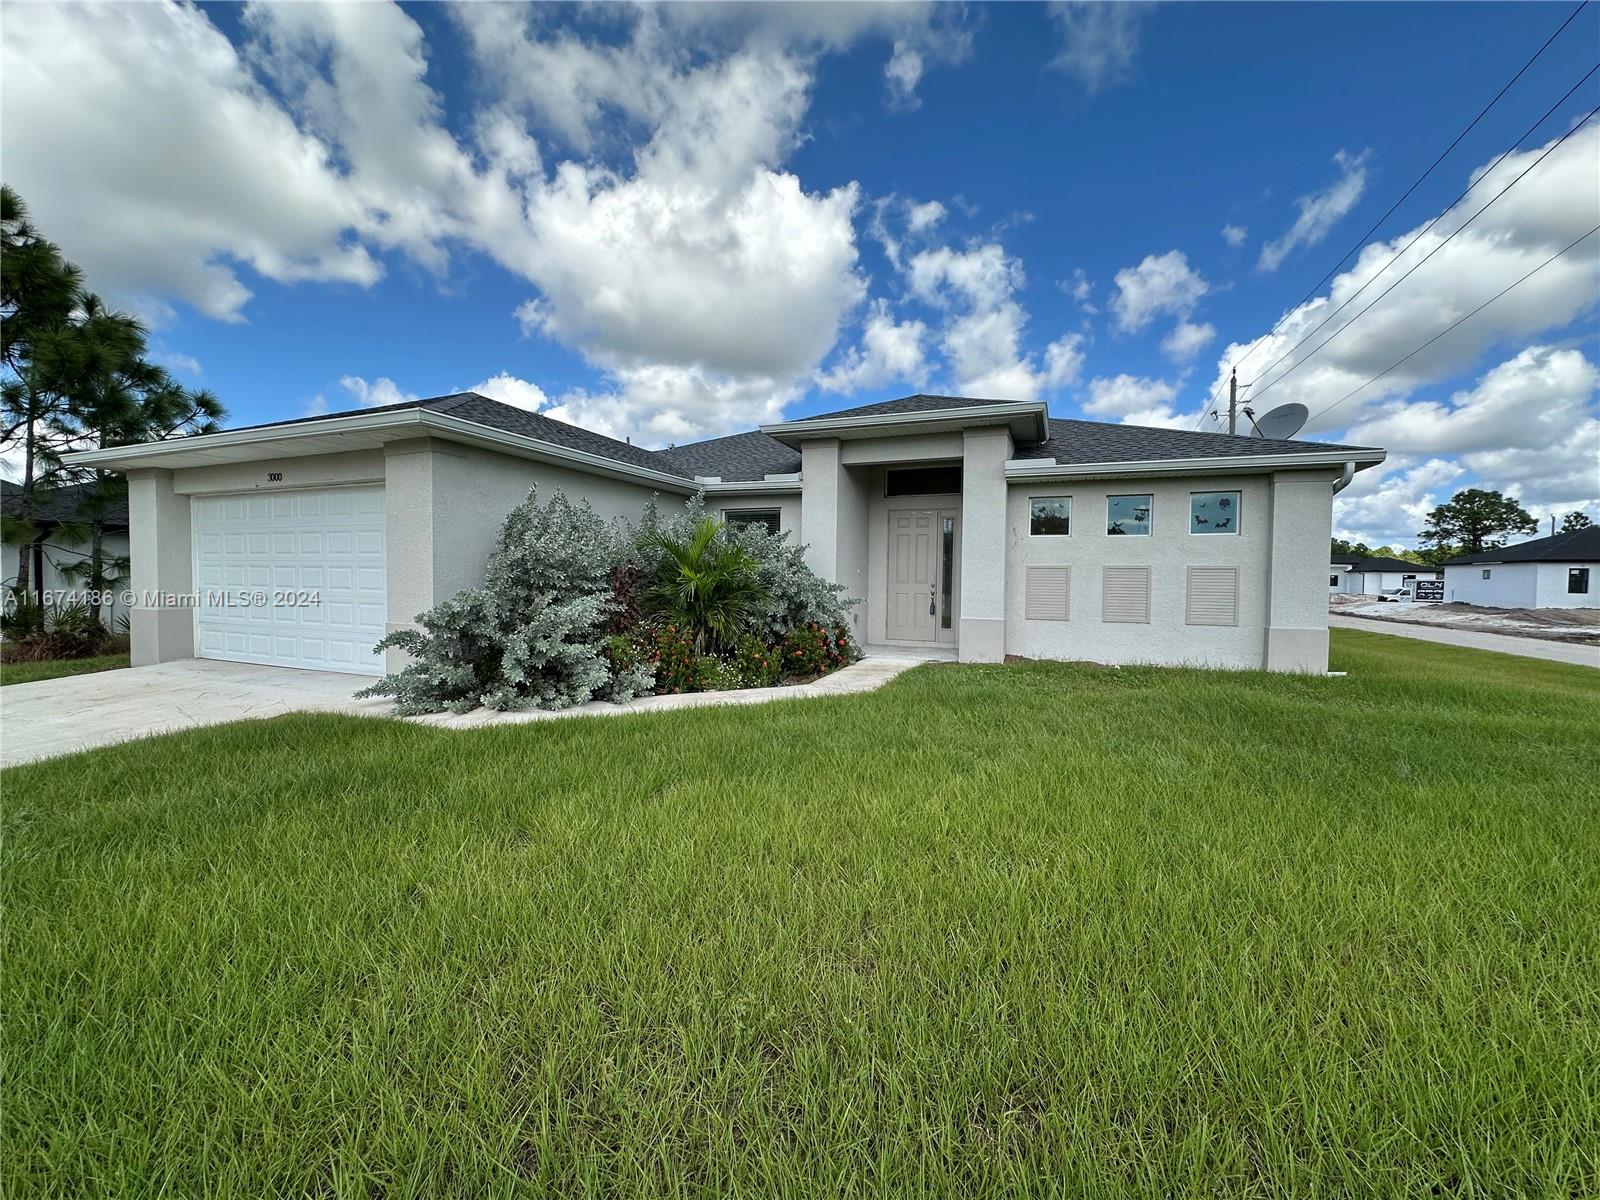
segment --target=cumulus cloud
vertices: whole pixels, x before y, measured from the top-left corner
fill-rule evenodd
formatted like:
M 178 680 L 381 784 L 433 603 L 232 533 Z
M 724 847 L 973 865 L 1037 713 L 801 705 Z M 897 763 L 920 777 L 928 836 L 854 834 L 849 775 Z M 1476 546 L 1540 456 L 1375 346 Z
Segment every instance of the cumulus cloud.
M 1196 323 L 1185 320 L 1179 322 L 1161 343 L 1162 352 L 1176 362 L 1182 363 L 1190 360 L 1215 338 L 1215 327 L 1208 323 Z
M 1353 155 L 1341 150 L 1334 159 L 1340 171 L 1339 177 L 1326 188 L 1297 200 L 1298 217 L 1283 235 L 1263 245 L 1258 262 L 1261 270 L 1274 271 L 1294 249 L 1316 245 L 1330 232 L 1334 225 L 1354 208 L 1366 190 L 1368 151 Z
M 1248 232 L 1246 227 L 1230 223 L 1223 228 L 1221 232 L 1224 240 L 1232 248 L 1242 247 L 1248 238 Z
M 1077 80 L 1090 95 L 1130 79 L 1145 6 L 1131 3 L 1055 2 L 1049 10 L 1060 34 L 1061 48 L 1052 64 Z
M 538 385 L 502 371 L 468 389 L 500 402 L 529 411 L 540 411 L 550 406 L 549 396 Z
M 415 402 L 420 398 L 417 394 L 404 391 L 390 378 L 380 377 L 370 382 L 360 376 L 348 375 L 340 378 L 340 385 L 346 389 L 359 407 L 374 407 Z M 323 401 L 320 395 L 316 401 Z
M 1186 255 L 1177 249 L 1162 255 L 1149 255 L 1136 266 L 1119 270 L 1114 277 L 1116 289 L 1111 305 L 1119 327 L 1126 332 L 1137 332 L 1162 315 L 1187 316 L 1210 288 L 1204 278 L 1190 267 Z
M 1424 458 L 1392 454 L 1385 462 L 1356 474 L 1350 486 L 1335 496 L 1333 512 L 1334 535 L 1349 540 L 1383 545 L 1413 544 L 1431 509 L 1448 500 L 1461 483 L 1465 468 L 1443 458 Z
M 881 387 L 896 381 L 920 382 L 928 372 L 924 343 L 929 330 L 921 320 L 896 321 L 889 311 L 887 301 L 874 301 L 863 329 L 860 345 L 849 350 L 832 370 L 818 375 L 817 381 L 825 390 L 849 394 L 863 388 Z
M 1096 377 L 1090 381 L 1087 398 L 1082 405 L 1085 411 L 1100 417 L 1115 417 L 1125 424 L 1178 428 L 1189 424 L 1192 418 L 1181 417 L 1173 411 L 1172 403 L 1178 394 L 1176 385 L 1158 378 L 1140 377 L 1124 373 L 1111 377 Z
M 1224 385 L 1230 363 L 1242 362 L 1254 376 L 1253 404 L 1305 403 L 1313 415 L 1307 431 L 1316 434 L 1363 422 L 1365 412 L 1411 396 L 1420 387 L 1453 379 L 1472 369 L 1483 351 L 1506 339 L 1525 338 L 1565 326 L 1594 307 L 1600 294 L 1600 250 L 1593 239 L 1558 259 L 1337 409 L 1329 407 L 1476 308 L 1593 227 L 1600 204 L 1600 175 L 1593 168 L 1600 151 L 1600 128 L 1591 126 L 1570 138 L 1469 226 L 1464 222 L 1538 158 L 1545 146 L 1507 156 L 1500 164 L 1474 172 L 1470 193 L 1424 234 L 1421 228 L 1364 247 L 1349 270 L 1335 276 L 1327 292 L 1286 314 L 1277 332 L 1227 347 L 1219 357 L 1215 387 Z M 1431 252 L 1429 261 L 1378 301 L 1380 294 Z M 1361 315 L 1376 302 L 1379 310 L 1363 320 Z

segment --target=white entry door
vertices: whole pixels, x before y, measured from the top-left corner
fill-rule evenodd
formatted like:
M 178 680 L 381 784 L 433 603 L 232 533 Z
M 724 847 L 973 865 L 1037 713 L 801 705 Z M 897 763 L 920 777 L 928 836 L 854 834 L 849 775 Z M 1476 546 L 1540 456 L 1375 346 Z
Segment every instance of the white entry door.
M 195 498 L 192 504 L 196 592 L 195 635 L 197 657 L 279 666 L 376 675 L 383 672 L 383 659 L 371 649 L 385 633 L 386 611 L 384 488 L 380 485 Z
M 938 514 L 936 510 L 896 510 L 889 514 L 890 524 L 887 619 L 886 638 L 891 641 L 935 641 L 937 636 L 937 612 Z

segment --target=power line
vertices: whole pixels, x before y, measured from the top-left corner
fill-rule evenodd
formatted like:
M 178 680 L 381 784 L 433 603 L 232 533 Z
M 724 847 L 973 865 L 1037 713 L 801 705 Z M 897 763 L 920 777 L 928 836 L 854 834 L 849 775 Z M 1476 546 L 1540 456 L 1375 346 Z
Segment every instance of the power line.
M 1265 337 L 1259 340 L 1238 360 L 1230 365 L 1234 371 L 1250 358 L 1265 341 L 1275 335 L 1295 312 L 1316 295 L 1319 290 L 1416 190 L 1481 121 L 1589 4 L 1591 0 L 1582 0 L 1558 27 L 1413 183 L 1399 199 L 1379 218 L 1308 292 L 1301 301 L 1286 311 Z M 1219 383 L 1201 412 L 1197 430 L 1203 425 L 1220 395 L 1223 384 Z
M 1600 225 L 1597 225 L 1506 287 L 1379 373 L 1371 377 L 1339 399 L 1307 418 L 1307 424 L 1338 407 L 1372 384 L 1385 377 L 1416 355 L 1504 296 L 1512 290 L 1595 234 L 1600 231 Z
M 1376 307 L 1381 300 L 1458 236 L 1479 216 L 1500 199 L 1562 144 L 1581 130 L 1600 110 L 1599 106 L 1591 110 L 1525 168 L 1500 191 L 1464 221 L 1450 234 L 1381 292 L 1365 307 L 1336 329 L 1329 337 L 1266 384 L 1256 394 L 1256 399 L 1302 366 L 1355 323 Z M 1263 375 L 1289 357 L 1331 321 L 1384 273 L 1476 187 L 1475 182 L 1467 191 L 1413 237 L 1354 293 L 1263 370 Z M 1491 164 L 1489 171 L 1507 156 L 1509 149 Z M 1598 63 L 1579 85 L 1600 68 Z M 1479 179 L 1488 178 L 1486 171 Z

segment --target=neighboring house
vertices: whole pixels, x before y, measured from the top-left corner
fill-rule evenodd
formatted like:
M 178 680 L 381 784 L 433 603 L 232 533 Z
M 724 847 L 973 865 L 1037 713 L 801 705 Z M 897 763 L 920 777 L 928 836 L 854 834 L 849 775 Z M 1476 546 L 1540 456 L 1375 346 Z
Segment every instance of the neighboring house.
M 63 537 L 61 526 L 83 521 L 82 501 L 87 485 L 79 484 L 52 489 L 35 524 L 43 538 L 26 547 L 13 541 L 5 541 L 0 549 L 0 586 L 9 589 L 17 583 L 22 553 L 30 554 L 30 592 L 37 595 L 41 588 L 48 597 L 69 602 L 87 597 L 86 584 L 63 573 L 63 568 L 87 561 L 92 553 L 90 543 Z M 127 506 L 119 503 L 106 514 L 101 550 L 105 560 L 126 559 L 129 555 Z M 20 515 L 21 487 L 9 481 L 0 481 L 0 510 L 8 516 Z M 102 609 L 102 617 L 113 629 L 128 610 L 116 597 L 122 589 L 116 588 L 112 603 Z
M 1442 577 L 1440 571 L 1417 563 L 1392 558 L 1349 554 L 1333 554 L 1330 561 L 1329 576 L 1329 591 L 1337 594 L 1374 595 L 1409 586 L 1418 579 L 1437 580 Z
M 1446 600 L 1500 608 L 1600 608 L 1600 525 L 1447 560 L 1444 564 Z
M 1315 569 L 1331 535 L 1331 496 L 1359 470 L 1383 460 L 1382 450 L 1048 418 L 1045 403 L 919 396 L 761 427 L 755 431 L 655 452 L 466 392 L 409 403 L 74 455 L 70 461 L 128 472 L 132 521 L 134 662 L 142 664 L 194 656 L 374 674 L 400 665 L 372 654 L 372 643 L 458 590 L 478 583 L 505 515 L 533 487 L 587 500 L 602 517 L 635 520 L 653 496 L 677 502 L 696 494 L 730 520 L 759 521 L 804 543 L 811 567 L 855 597 L 854 636 L 865 645 L 948 646 L 964 661 L 1001 661 L 1006 655 L 1323 672 L 1327 661 L 1327 605 Z M 243 589 L 277 595 L 278 604 L 233 603 Z M 295 604 L 294 591 L 316 593 L 317 604 Z

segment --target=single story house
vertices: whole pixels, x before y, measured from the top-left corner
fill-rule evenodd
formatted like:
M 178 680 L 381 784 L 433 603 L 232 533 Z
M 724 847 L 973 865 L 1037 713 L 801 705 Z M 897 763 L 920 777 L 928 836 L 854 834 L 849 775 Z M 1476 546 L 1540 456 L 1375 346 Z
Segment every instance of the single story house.
M 1502 608 L 1600 608 L 1600 525 L 1446 560 L 1444 564 L 1445 592 L 1447 601 Z
M 1331 593 L 1375 596 L 1383 592 L 1409 586 L 1418 579 L 1437 580 L 1442 577 L 1440 571 L 1412 562 L 1387 557 L 1352 554 L 1331 554 L 1329 571 L 1329 589 Z
M 293 667 L 381 674 L 404 660 L 374 656 L 372 643 L 458 590 L 478 583 L 504 516 L 533 487 L 587 500 L 601 517 L 635 520 L 653 496 L 666 503 L 699 494 L 730 521 L 758 521 L 798 538 L 813 569 L 856 599 L 854 636 L 866 646 L 943 647 L 966 662 L 994 662 L 1010 656 L 1322 672 L 1327 664 L 1327 605 L 1314 569 L 1330 538 L 1332 494 L 1385 455 L 1376 449 L 1049 418 L 1046 404 L 922 395 L 764 426 L 752 431 L 662 450 L 645 449 L 471 393 L 72 455 L 73 461 L 128 473 L 131 511 L 134 662 L 141 664 L 198 656 Z
M 34 524 L 37 537 L 25 543 L 7 539 L 0 548 L 0 585 L 7 589 L 17 586 L 23 554 L 29 558 L 29 592 L 36 596 L 41 594 L 70 603 L 89 596 L 84 582 L 69 573 L 73 566 L 88 562 L 93 550 L 88 541 L 66 536 L 64 531 L 80 525 L 86 520 L 85 494 L 89 485 L 75 484 L 51 489 Z M 103 518 L 102 555 L 105 562 L 127 561 L 129 554 L 127 504 L 118 502 L 106 511 Z M 12 517 L 21 516 L 21 486 L 10 481 L 0 481 L 0 512 Z M 113 590 L 112 601 L 102 609 L 102 618 L 112 625 L 128 612 L 119 599 L 121 588 Z

